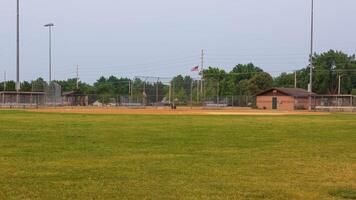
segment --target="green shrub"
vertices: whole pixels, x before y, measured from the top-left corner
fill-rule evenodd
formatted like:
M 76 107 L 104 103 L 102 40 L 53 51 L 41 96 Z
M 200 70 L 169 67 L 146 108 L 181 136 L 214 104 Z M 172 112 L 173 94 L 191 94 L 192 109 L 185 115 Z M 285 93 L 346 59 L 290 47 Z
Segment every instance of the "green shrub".
M 356 95 L 356 89 L 353 89 L 352 91 L 352 95 Z

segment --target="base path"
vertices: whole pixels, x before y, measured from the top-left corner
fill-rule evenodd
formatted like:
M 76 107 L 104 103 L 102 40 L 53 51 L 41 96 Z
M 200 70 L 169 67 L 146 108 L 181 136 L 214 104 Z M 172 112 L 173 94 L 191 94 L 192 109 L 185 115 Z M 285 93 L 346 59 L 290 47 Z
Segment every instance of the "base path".
M 160 108 L 141 108 L 137 109 L 131 108 L 108 108 L 86 107 L 69 107 L 65 108 L 61 107 L 62 108 L 51 108 L 29 109 L 25 110 L 30 112 L 53 113 L 66 113 L 89 114 L 113 114 L 136 115 L 266 115 L 270 116 L 291 115 L 327 115 L 330 113 L 322 112 L 294 111 L 273 111 L 259 110 L 239 108 L 224 109 L 220 109 L 188 108 L 181 107 L 176 110 L 172 110 L 168 108 L 164 107 Z

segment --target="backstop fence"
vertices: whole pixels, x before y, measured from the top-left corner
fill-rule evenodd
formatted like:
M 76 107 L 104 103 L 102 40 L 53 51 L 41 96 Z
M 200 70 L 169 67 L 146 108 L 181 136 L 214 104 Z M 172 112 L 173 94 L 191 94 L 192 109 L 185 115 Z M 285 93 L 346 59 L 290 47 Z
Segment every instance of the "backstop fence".
M 209 108 L 212 107 L 222 108 L 227 107 L 254 107 L 256 103 L 254 96 L 244 95 L 232 95 L 223 93 L 218 82 L 219 81 L 203 81 L 186 77 L 167 78 L 157 77 L 137 77 L 131 81 L 120 82 L 124 88 L 120 87 L 121 90 L 116 93 L 115 95 L 106 93 L 90 94 L 88 95 L 89 105 L 98 106 L 102 106 L 137 107 L 141 107 L 150 106 L 154 107 L 165 106 L 183 106 L 194 107 L 196 106 Z

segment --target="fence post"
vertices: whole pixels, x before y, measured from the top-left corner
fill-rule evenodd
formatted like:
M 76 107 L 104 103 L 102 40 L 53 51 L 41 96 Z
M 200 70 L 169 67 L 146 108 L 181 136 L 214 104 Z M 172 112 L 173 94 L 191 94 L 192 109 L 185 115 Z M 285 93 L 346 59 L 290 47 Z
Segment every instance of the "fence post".
M 220 105 L 219 92 L 219 81 L 217 81 L 217 104 L 218 108 Z
M 199 80 L 196 80 L 196 86 L 197 90 L 196 101 L 198 104 L 199 100 Z
M 353 96 L 351 94 L 350 99 L 350 105 L 352 108 L 353 104 L 353 98 L 352 100 Z
M 193 79 L 191 80 L 190 91 L 190 98 L 191 110 L 193 106 Z
M 129 92 L 128 100 L 129 106 L 131 102 L 130 103 L 131 93 L 131 81 L 132 80 L 128 81 L 128 94 Z
M 158 82 L 159 84 L 159 79 L 158 77 L 156 84 L 156 107 L 158 107 L 159 95 L 159 89 Z
M 172 80 L 171 83 L 169 85 L 169 104 L 171 104 L 172 96 Z
M 173 99 L 172 98 L 173 102 L 173 107 L 175 107 L 175 86 L 174 82 L 172 82 L 173 86 L 172 91 L 172 97 Z

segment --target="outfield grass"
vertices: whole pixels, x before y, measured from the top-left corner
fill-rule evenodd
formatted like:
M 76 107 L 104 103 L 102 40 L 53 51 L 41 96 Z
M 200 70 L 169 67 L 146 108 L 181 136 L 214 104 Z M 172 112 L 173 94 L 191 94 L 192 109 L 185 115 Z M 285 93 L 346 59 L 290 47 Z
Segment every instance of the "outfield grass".
M 356 198 L 356 115 L 334 114 L 327 116 L 142 116 L 116 115 L 42 114 L 17 111 L 0 111 L 0 199 L 189 199 L 331 199 Z

